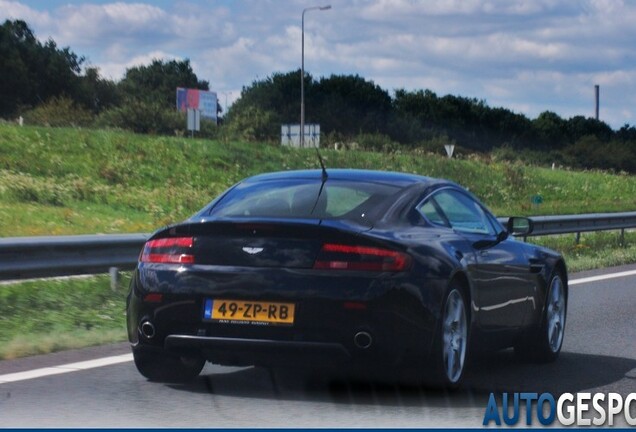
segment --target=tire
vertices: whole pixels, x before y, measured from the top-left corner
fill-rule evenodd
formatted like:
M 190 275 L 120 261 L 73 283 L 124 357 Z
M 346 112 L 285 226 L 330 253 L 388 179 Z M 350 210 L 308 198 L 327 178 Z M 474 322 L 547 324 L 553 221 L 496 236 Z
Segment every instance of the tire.
M 184 357 L 176 355 L 160 350 L 155 350 L 140 348 L 132 348 L 134 362 L 140 374 L 151 381 L 170 383 L 181 383 L 190 381 L 199 375 L 205 364 L 205 359 L 198 357 Z
M 515 354 L 523 360 L 528 360 L 539 363 L 546 363 L 555 361 L 559 356 L 562 347 L 564 336 L 566 319 L 567 303 L 567 291 L 561 274 L 557 272 L 551 278 L 548 286 L 542 319 L 539 327 L 529 331 L 525 335 L 515 346 Z
M 454 390 L 460 387 L 468 360 L 468 355 L 470 332 L 470 320 L 466 297 L 462 289 L 456 285 L 451 285 L 444 298 L 440 322 L 435 338 L 431 361 L 428 366 L 432 363 L 432 373 L 425 376 L 425 385 L 443 389 Z

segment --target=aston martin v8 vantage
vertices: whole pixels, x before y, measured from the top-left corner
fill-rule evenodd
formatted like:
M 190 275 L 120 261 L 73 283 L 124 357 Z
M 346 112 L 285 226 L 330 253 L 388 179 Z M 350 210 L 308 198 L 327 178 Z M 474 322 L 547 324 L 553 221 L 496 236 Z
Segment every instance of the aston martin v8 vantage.
M 568 288 L 566 265 L 559 253 L 514 239 L 531 233 L 532 220 L 512 216 L 504 227 L 474 195 L 453 182 L 409 174 L 359 170 L 322 170 L 267 173 L 238 182 L 186 221 L 156 231 L 145 244 L 132 280 L 127 306 L 127 327 L 136 366 L 143 376 L 156 381 L 184 381 L 198 376 L 206 361 L 226 365 L 377 368 L 386 371 L 409 371 L 413 378 L 452 388 L 459 386 L 472 350 L 494 350 L 513 346 L 518 354 L 543 363 L 557 359 L 564 337 Z

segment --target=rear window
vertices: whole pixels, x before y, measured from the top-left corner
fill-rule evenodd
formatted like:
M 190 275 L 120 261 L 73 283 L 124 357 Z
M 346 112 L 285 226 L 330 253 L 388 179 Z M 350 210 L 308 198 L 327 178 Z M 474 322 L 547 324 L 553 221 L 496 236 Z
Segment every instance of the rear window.
M 210 216 L 223 217 L 256 217 L 346 219 L 358 220 L 372 217 L 374 211 L 380 203 L 399 192 L 400 187 L 388 184 L 331 180 L 327 180 L 323 186 L 321 180 L 270 180 L 260 182 L 240 184 L 223 197 L 210 211 Z

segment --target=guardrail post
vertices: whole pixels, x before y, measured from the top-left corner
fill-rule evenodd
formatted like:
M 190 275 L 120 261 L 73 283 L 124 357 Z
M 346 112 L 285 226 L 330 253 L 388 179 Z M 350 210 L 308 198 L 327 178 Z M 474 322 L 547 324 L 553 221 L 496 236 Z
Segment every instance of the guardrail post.
M 118 290 L 120 274 L 119 276 L 119 269 L 116 267 L 111 267 L 109 268 L 110 280 L 111 289 L 112 291 L 116 291 Z
M 620 238 L 620 243 L 619 241 L 620 246 L 625 246 L 625 238 L 624 240 L 625 228 L 621 229 Z
M 580 242 L 581 233 L 577 231 L 575 239 L 575 243 L 577 246 Z

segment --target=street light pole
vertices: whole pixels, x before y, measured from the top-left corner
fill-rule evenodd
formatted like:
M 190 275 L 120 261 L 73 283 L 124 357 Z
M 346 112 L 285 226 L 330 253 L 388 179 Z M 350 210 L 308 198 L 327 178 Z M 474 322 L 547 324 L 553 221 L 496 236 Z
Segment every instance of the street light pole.
M 312 10 L 319 10 L 323 11 L 326 10 L 331 9 L 331 5 L 327 5 L 325 6 L 321 6 L 311 7 L 303 9 L 302 13 L 301 36 L 301 104 L 300 127 L 300 147 L 304 149 L 304 126 L 305 122 L 304 109 L 304 17 L 306 12 Z

